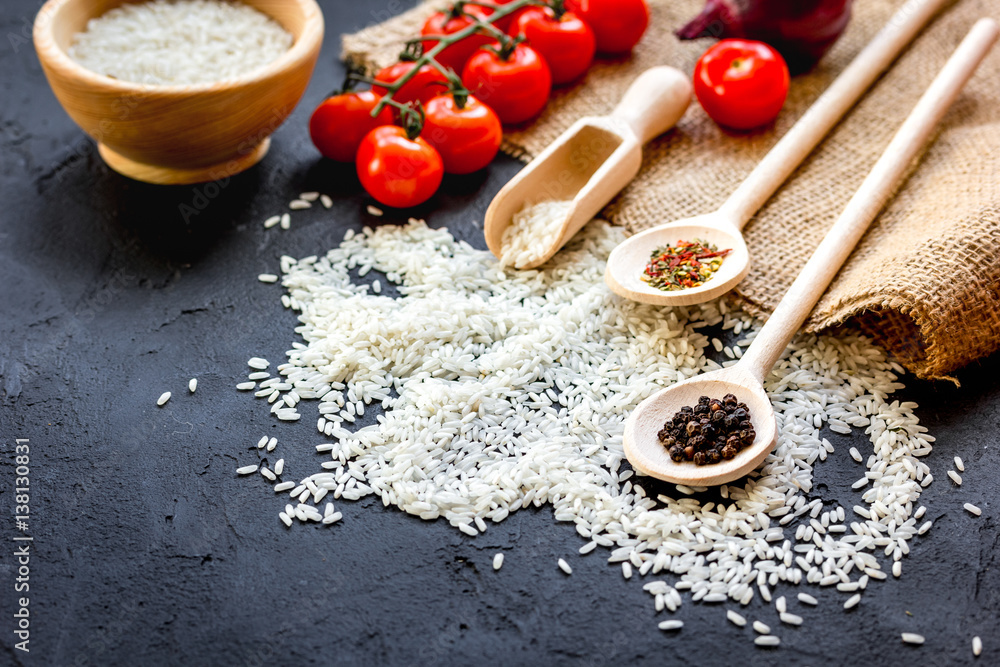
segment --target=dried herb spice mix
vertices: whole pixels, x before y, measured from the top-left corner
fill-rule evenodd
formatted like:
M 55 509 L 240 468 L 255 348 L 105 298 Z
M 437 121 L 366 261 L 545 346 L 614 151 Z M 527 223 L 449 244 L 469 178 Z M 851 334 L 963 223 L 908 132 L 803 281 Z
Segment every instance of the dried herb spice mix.
M 740 450 L 751 445 L 756 435 L 752 425 L 748 406 L 730 393 L 721 399 L 712 399 L 703 395 L 694 407 L 684 406 L 667 422 L 658 434 L 659 441 L 668 449 L 671 459 L 677 462 L 692 461 L 698 465 L 712 464 L 734 458 Z
M 669 245 L 658 247 L 653 251 L 642 275 L 642 280 L 653 287 L 666 291 L 673 291 L 697 287 L 709 280 L 722 265 L 723 259 L 730 253 L 732 249 L 718 250 L 717 246 L 696 239 L 692 242 L 681 240 L 674 246 Z

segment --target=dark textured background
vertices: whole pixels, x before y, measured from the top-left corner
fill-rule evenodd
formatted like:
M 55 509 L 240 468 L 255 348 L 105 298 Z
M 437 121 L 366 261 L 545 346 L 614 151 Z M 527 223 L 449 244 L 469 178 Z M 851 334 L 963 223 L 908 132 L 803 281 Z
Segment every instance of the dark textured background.
M 319 161 L 305 131 L 308 112 L 340 80 L 339 35 L 402 10 L 408 3 L 324 1 L 329 35 L 317 74 L 298 112 L 276 133 L 273 151 L 261 165 L 221 187 L 159 188 L 140 184 L 111 173 L 53 99 L 27 37 L 38 3 L 6 0 L 0 13 L 0 433 L 0 540 L 0 664 L 74 665 L 407 664 L 837 664 L 944 665 L 971 663 L 971 636 L 981 634 L 987 649 L 979 664 L 998 664 L 1000 589 L 995 511 L 1000 417 L 1000 359 L 993 358 L 961 372 L 962 388 L 909 381 L 900 398 L 920 402 L 919 416 L 939 441 L 929 462 L 938 481 L 921 497 L 936 525 L 927 536 L 912 540 L 902 579 L 872 583 L 857 610 L 842 611 L 845 594 L 803 586 L 822 600 L 816 610 L 789 603 L 807 619 L 802 628 L 783 627 L 758 598 L 742 613 L 769 622 L 784 642 L 778 650 L 754 649 L 752 630 L 727 623 L 722 606 L 686 603 L 675 616 L 687 622 L 681 633 L 663 633 L 639 578 L 626 582 L 601 550 L 581 558 L 574 553 L 583 542 L 570 525 L 555 523 L 550 510 L 522 511 L 473 540 L 440 522 L 425 523 L 371 499 L 337 503 L 345 519 L 332 527 L 282 526 L 276 516 L 285 503 L 259 476 L 236 478 L 235 467 L 257 459 L 253 446 L 262 433 L 277 434 L 291 480 L 320 469 L 312 420 L 278 426 L 250 396 L 234 391 L 254 353 L 278 361 L 293 339 L 294 316 L 279 305 L 280 288 L 256 282 L 257 273 L 276 272 L 278 256 L 318 254 L 370 220 L 352 170 Z M 31 654 L 13 651 L 13 439 L 30 438 L 32 487 Z M 484 174 L 453 180 L 420 213 L 482 248 L 480 220 L 490 197 L 518 167 L 502 157 Z M 816 493 L 852 508 L 860 494 L 849 489 L 862 470 L 846 453 L 852 441 L 866 452 L 867 439 L 833 436 L 838 452 L 818 468 Z M 335 209 L 294 213 L 292 231 L 264 230 L 261 223 L 301 191 L 314 189 L 336 196 Z M 966 460 L 965 485 L 957 489 L 944 477 L 956 453 Z M 927 635 L 921 649 L 900 644 L 902 630 Z M 499 549 L 507 553 L 503 570 L 493 573 L 490 559 Z M 977 520 L 960 507 L 968 500 L 985 508 Z M 555 568 L 560 556 L 575 567 L 570 578 Z M 167 389 L 175 397 L 161 410 L 154 402 Z M 180 206 L 204 207 L 186 222 Z M 185 389 L 190 376 L 200 380 L 194 396 Z M 776 591 L 794 599 L 794 587 Z

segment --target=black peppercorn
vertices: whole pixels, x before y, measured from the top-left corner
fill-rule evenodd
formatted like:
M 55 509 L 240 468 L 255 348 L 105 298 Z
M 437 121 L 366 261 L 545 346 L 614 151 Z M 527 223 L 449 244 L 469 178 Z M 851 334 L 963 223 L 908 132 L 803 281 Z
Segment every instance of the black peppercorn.
M 672 459 L 677 462 L 687 460 L 699 465 L 709 465 L 734 458 L 744 447 L 751 445 L 756 436 L 745 404 L 739 403 L 735 396 L 730 394 L 721 399 L 713 399 L 705 396 L 700 397 L 696 405 L 682 407 L 672 418 L 667 420 L 657 435 Z

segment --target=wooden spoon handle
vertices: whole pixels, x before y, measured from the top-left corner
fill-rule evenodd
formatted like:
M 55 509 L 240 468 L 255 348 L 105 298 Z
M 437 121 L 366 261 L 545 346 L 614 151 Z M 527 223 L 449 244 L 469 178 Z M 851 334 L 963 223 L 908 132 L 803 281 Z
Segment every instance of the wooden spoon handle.
M 684 114 L 690 103 L 692 95 L 692 85 L 688 77 L 674 67 L 658 66 L 646 70 L 635 79 L 612 114 L 612 118 L 627 123 L 639 140 L 640 144 L 644 144 L 674 126 Z
M 931 135 L 933 130 L 1000 35 L 1000 27 L 993 19 L 981 19 L 973 27 L 916 105 L 860 187 L 793 283 L 740 362 L 761 381 L 766 377 L 865 232 Z
M 886 25 L 762 160 L 742 184 L 725 203 L 721 209 L 740 230 L 777 190 L 908 44 L 929 20 L 948 0 L 910 0 L 898 10 Z

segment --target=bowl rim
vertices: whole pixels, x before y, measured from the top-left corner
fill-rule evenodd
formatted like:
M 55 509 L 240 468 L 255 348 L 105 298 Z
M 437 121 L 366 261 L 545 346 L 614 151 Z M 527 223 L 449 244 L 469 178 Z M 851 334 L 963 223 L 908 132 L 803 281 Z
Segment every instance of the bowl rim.
M 244 76 L 218 81 L 193 84 L 177 84 L 165 85 L 130 82 L 106 76 L 88 69 L 71 58 L 67 52 L 57 44 L 53 34 L 53 16 L 66 6 L 75 3 L 86 3 L 88 0 L 47 0 L 36 16 L 33 28 L 33 41 L 40 60 L 43 64 L 57 69 L 89 86 L 110 89 L 123 95 L 156 93 L 166 95 L 186 96 L 199 93 L 231 90 L 267 80 L 313 57 L 322 46 L 325 25 L 322 11 L 315 0 L 290 0 L 304 14 L 305 22 L 302 32 L 289 49 L 271 62 L 250 72 Z M 122 4 L 140 4 L 148 0 L 126 0 Z

